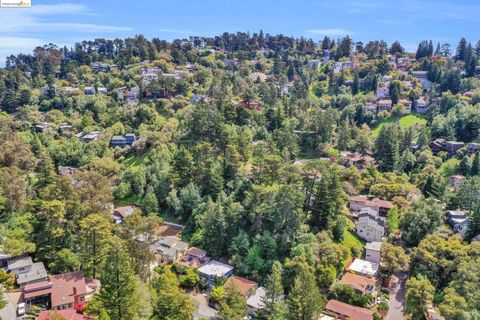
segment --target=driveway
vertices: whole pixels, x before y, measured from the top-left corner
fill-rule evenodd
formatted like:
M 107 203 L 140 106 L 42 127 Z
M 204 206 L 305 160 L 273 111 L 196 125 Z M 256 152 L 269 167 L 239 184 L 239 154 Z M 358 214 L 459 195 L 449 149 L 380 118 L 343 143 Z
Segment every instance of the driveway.
M 399 273 L 392 276 L 391 283 L 397 283 L 397 286 L 394 288 L 392 288 L 392 292 L 389 299 L 389 308 L 387 316 L 387 320 L 400 320 L 404 319 L 403 316 L 405 308 L 406 282 L 408 276 L 403 273 Z
M 206 294 L 200 294 L 192 293 L 191 295 L 195 309 L 193 317 L 194 320 L 205 319 L 217 319 L 217 314 L 216 310 L 208 306 L 208 298 Z

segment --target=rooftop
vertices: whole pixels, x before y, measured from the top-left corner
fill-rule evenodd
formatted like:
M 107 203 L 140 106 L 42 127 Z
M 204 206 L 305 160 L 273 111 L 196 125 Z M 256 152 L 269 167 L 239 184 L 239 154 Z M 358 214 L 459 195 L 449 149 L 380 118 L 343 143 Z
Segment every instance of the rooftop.
M 381 251 L 382 242 L 367 242 L 365 246 L 366 250 Z
M 348 285 L 359 291 L 363 293 L 365 293 L 366 290 L 370 288 L 374 288 L 376 284 L 376 280 L 362 276 L 350 273 L 347 272 L 342 278 L 339 283 L 343 285 Z
M 379 265 L 376 263 L 371 262 L 364 260 L 356 258 L 355 258 L 351 264 L 347 267 L 347 270 L 355 273 L 359 273 L 370 277 L 374 277 L 378 271 Z
M 245 297 L 247 297 L 251 292 L 258 284 L 256 282 L 249 280 L 248 279 L 236 276 L 233 276 L 228 279 L 224 285 L 224 287 L 228 287 L 232 286 L 239 290 L 240 293 Z
M 33 263 L 32 258 L 28 256 L 26 257 L 25 257 L 9 261 L 8 264 L 8 270 L 12 270 L 22 268 L 29 266 L 31 266 Z
M 213 260 L 198 269 L 199 273 L 201 273 L 210 276 L 223 276 L 233 270 L 233 267 L 231 266 L 215 260 Z
M 367 309 L 350 305 L 336 300 L 331 299 L 333 300 L 329 300 L 326 306 L 326 310 L 338 314 L 345 316 L 352 320 L 369 320 L 373 318 L 373 312 Z
M 31 282 L 46 278 L 48 277 L 48 275 L 44 265 L 43 262 L 37 262 L 32 264 L 29 271 L 25 273 L 21 273 L 17 275 L 17 284 L 21 286 L 22 285 Z

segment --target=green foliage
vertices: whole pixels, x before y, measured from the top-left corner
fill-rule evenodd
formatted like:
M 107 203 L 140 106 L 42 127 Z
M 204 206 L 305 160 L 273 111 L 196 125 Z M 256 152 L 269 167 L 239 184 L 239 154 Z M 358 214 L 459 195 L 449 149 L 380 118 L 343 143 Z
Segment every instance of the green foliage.
M 402 218 L 400 226 L 402 233 L 402 239 L 405 240 L 408 245 L 413 246 L 417 245 L 425 236 L 434 232 L 441 224 L 443 220 L 443 210 L 439 204 L 432 201 L 420 200 L 413 203 L 413 205 L 407 211 Z

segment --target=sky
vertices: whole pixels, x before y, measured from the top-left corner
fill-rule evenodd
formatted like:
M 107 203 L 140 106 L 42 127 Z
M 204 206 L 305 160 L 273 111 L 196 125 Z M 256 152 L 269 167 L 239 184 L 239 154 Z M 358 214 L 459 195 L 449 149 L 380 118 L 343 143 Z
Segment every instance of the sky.
M 384 40 L 389 44 L 398 39 L 408 51 L 415 51 L 419 41 L 427 39 L 442 43 L 449 42 L 455 47 L 461 36 L 475 44 L 480 38 L 480 0 L 441 1 L 431 0 L 297 0 L 105 0 L 68 0 L 62 1 L 32 0 L 32 8 L 0 8 L 0 64 L 4 63 L 5 57 L 10 54 L 29 53 L 37 46 L 50 43 L 70 46 L 79 41 L 100 38 L 114 39 L 143 34 L 148 38 L 157 37 L 168 40 L 186 38 L 191 35 L 213 36 L 226 32 L 257 32 L 261 29 L 266 33 L 310 38 L 320 41 L 325 35 L 336 38 L 349 34 L 355 41 Z

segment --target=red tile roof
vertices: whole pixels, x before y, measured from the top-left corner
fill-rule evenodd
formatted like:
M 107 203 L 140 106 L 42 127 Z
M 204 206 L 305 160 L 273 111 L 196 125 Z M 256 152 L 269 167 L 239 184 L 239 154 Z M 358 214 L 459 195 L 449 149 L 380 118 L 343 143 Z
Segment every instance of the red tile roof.
M 50 281 L 53 285 L 51 298 L 52 308 L 63 305 L 68 304 L 73 304 L 75 301 L 75 295 L 83 295 L 96 289 L 88 286 L 85 278 L 84 277 L 83 271 L 78 271 L 57 275 L 50 275 Z
M 233 277 L 228 278 L 224 286 L 226 288 L 230 286 L 237 288 L 244 297 L 247 297 L 258 285 L 257 283 L 252 281 L 245 278 L 240 277 L 236 276 L 231 276 Z
M 89 320 L 90 318 L 77 313 L 76 312 L 75 310 L 71 309 L 66 309 L 68 310 L 47 311 L 42 311 L 36 319 L 37 320 L 46 320 L 49 315 L 52 314 L 56 314 L 60 315 L 66 319 L 67 320 Z
M 345 285 L 349 285 L 363 293 L 365 293 L 366 290 L 368 286 L 375 287 L 376 283 L 376 280 L 354 274 L 348 272 L 343 276 L 339 283 Z
M 326 306 L 326 310 L 343 316 L 347 317 L 352 320 L 369 320 L 373 319 L 373 312 L 367 309 L 350 305 L 336 300 L 331 299 L 333 300 L 329 300 Z

